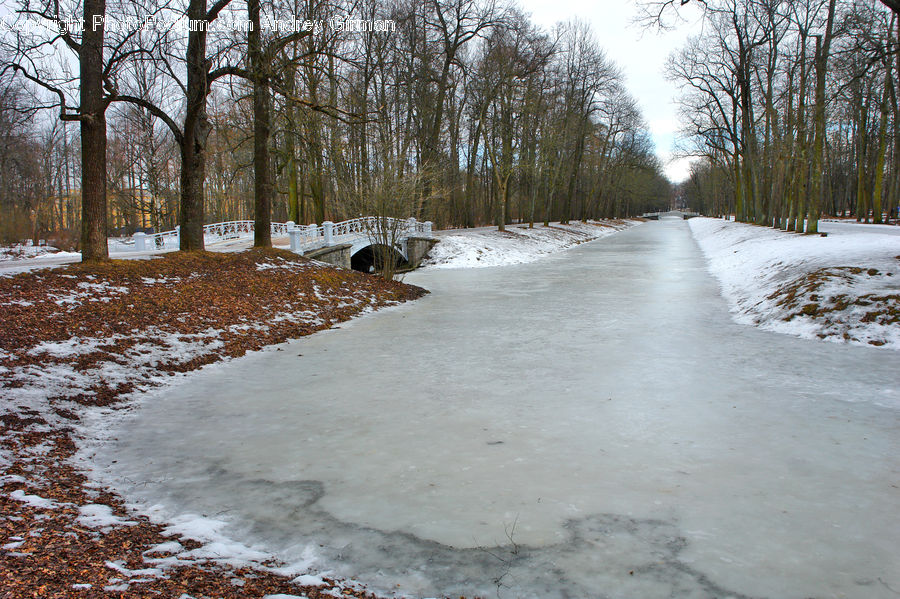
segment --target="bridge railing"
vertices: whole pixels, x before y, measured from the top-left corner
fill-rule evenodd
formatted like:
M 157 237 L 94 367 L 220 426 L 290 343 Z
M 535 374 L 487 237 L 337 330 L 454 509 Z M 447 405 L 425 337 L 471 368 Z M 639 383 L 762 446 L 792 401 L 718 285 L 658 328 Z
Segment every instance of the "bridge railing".
M 303 252 L 354 239 L 366 239 L 371 243 L 379 243 L 383 240 L 392 237 L 398 238 L 411 235 L 432 236 L 432 222 L 419 222 L 414 219 L 398 219 L 391 217 L 380 217 L 368 216 L 335 223 L 326 220 L 322 225 L 294 226 L 289 232 L 292 251 Z
M 325 222 L 321 225 L 297 225 L 290 221 L 283 223 L 271 223 L 271 234 L 291 237 L 291 251 L 306 251 L 322 246 L 327 246 L 349 237 L 357 238 L 367 236 L 374 242 L 378 238 L 381 231 L 390 230 L 405 234 L 431 235 L 432 227 L 430 222 L 419 222 L 414 219 L 396 219 L 388 217 L 361 217 L 337 223 Z M 178 249 L 180 245 L 180 226 L 173 230 L 152 234 L 134 233 L 133 242 L 123 241 L 121 248 L 137 251 L 147 251 L 173 249 Z M 251 236 L 254 231 L 254 221 L 248 220 L 214 223 L 203 226 L 205 240 L 211 242 L 218 240 L 233 239 Z

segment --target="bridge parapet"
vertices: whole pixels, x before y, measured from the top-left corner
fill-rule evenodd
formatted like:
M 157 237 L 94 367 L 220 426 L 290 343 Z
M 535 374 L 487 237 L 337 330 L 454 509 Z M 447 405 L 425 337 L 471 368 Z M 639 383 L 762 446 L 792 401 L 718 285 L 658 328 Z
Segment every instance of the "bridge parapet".
M 662 217 L 668 216 L 675 217 L 680 217 L 684 220 L 700 216 L 698 213 L 678 210 L 673 211 L 645 213 L 641 217 L 650 220 L 658 220 Z
M 251 220 L 243 220 L 239 221 L 231 221 L 208 224 L 203 226 L 204 242 L 213 242 L 223 240 L 237 239 L 251 236 L 254 232 L 255 223 Z M 173 249 L 178 249 L 180 245 L 180 227 L 176 226 L 174 230 L 151 234 L 147 234 L 139 232 L 133 235 L 133 250 L 138 251 L 147 251 Z M 288 234 L 288 223 L 271 223 L 271 234 L 283 236 Z
M 419 222 L 414 219 L 397 219 L 390 217 L 374 217 L 370 216 L 334 223 L 327 221 L 318 226 L 313 224 L 308 226 L 291 226 L 288 230 L 291 251 L 302 253 L 340 243 L 351 243 L 368 240 L 370 244 L 383 243 L 386 239 L 392 243 L 398 243 L 411 236 L 432 237 L 432 225 L 431 221 Z
M 395 244 L 410 236 L 431 238 L 432 234 L 432 222 L 419 222 L 414 219 L 399 219 L 369 216 L 335 223 L 328 221 L 321 224 L 297 225 L 293 222 L 271 223 L 272 236 L 289 236 L 292 251 L 302 254 L 309 251 L 338 244 L 359 242 L 367 238 L 374 244 L 379 239 L 392 239 Z M 173 230 L 153 234 L 135 233 L 132 239 L 121 243 L 125 248 L 135 251 L 157 251 L 178 249 L 180 245 L 180 226 Z M 207 243 L 253 236 L 255 223 L 249 219 L 208 224 L 203 226 L 204 238 Z

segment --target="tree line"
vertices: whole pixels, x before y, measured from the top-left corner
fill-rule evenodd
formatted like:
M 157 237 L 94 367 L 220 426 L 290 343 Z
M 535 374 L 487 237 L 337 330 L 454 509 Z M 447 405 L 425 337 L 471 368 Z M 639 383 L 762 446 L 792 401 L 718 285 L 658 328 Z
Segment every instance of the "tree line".
M 703 32 L 670 58 L 668 69 L 670 77 L 682 86 L 681 109 L 688 154 L 699 157 L 679 192 L 691 205 L 710 215 L 735 214 L 737 219 L 799 232 L 816 233 L 821 215 L 855 217 L 859 221 L 881 223 L 884 218 L 897 218 L 897 200 L 900 195 L 900 110 L 897 85 L 900 70 L 898 2 L 839 0 L 710 0 L 704 3 Z M 677 9 L 668 2 L 650 4 L 646 15 L 658 23 L 672 17 Z
M 668 205 L 672 194 L 635 101 L 624 87 L 622 73 L 606 56 L 588 25 L 577 21 L 561 23 L 548 32 L 535 26 L 517 6 L 490 0 L 215 0 L 85 0 L 81 2 L 19 0 L 15 17 L 49 27 L 7 27 L 0 45 L 0 135 L 9 141 L 0 152 L 0 210 L 4 237 L 31 237 L 80 228 L 80 245 L 85 260 L 106 258 L 109 227 L 163 229 L 179 224 L 182 250 L 203 249 L 203 223 L 244 218 L 255 220 L 256 246 L 270 246 L 269 224 L 273 219 L 307 223 L 373 214 L 432 220 L 438 227 L 543 222 L 632 215 Z M 83 18 L 83 29 L 71 25 L 74 16 Z

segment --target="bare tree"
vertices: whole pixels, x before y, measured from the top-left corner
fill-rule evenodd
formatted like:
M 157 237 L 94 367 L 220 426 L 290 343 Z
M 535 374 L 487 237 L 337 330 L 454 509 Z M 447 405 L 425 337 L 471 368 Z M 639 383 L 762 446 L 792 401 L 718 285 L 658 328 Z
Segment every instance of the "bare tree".
M 38 19 L 46 29 L 22 28 L 13 38 L 4 41 L 8 58 L 4 63 L 4 70 L 12 70 L 51 95 L 51 99 L 46 106 L 58 108 L 60 121 L 79 121 L 81 133 L 82 173 L 81 191 L 82 205 L 81 248 L 83 261 L 94 261 L 108 258 L 106 211 L 106 110 L 110 102 L 110 95 L 105 91 L 118 64 L 131 54 L 123 50 L 127 37 L 116 44 L 112 52 L 104 60 L 104 23 L 106 15 L 106 0 L 84 0 L 82 7 L 82 28 L 79 34 L 69 30 L 65 24 L 74 22 L 63 13 L 64 7 L 56 0 L 46 0 L 40 3 L 21 2 L 16 11 L 22 19 Z M 79 76 L 74 82 L 54 60 L 61 49 L 66 48 L 78 58 Z M 78 87 L 79 104 L 72 104 L 71 92 L 73 85 Z

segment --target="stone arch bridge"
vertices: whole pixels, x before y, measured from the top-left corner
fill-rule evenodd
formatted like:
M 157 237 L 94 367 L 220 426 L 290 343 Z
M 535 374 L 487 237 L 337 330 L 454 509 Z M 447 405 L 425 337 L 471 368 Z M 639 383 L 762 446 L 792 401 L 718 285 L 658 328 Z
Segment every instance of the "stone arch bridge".
M 676 210 L 676 211 L 644 213 L 641 217 L 650 220 L 658 220 L 661 218 L 681 218 L 685 220 L 699 216 L 701 216 L 695 212 L 684 211 Z
M 288 236 L 290 243 L 290 250 L 298 254 L 332 264 L 339 267 L 367 272 L 372 271 L 383 256 L 391 256 L 397 266 L 417 267 L 437 240 L 432 236 L 432 222 L 419 222 L 414 219 L 401 219 L 368 216 L 335 223 L 327 221 L 319 225 L 296 225 L 292 222 L 270 224 L 273 236 Z M 178 226 L 174 230 L 153 234 L 135 233 L 131 241 L 120 242 L 123 248 L 138 251 L 165 251 L 179 248 L 180 232 Z M 253 237 L 254 221 L 230 221 L 204 225 L 205 242 L 211 245 L 227 241 Z

